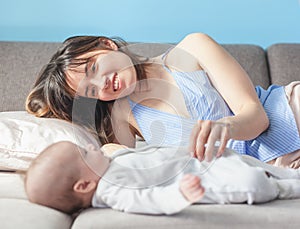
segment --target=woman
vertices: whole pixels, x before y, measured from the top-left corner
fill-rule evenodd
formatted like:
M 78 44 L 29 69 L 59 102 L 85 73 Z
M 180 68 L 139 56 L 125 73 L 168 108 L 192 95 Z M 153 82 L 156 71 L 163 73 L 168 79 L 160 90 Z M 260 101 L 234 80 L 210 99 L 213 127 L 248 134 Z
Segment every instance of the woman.
M 223 48 L 207 35 L 199 33 L 195 33 L 187 36 L 173 48 L 158 57 L 142 59 L 128 52 L 126 44 L 104 37 L 75 37 L 67 39 L 42 72 L 27 100 L 27 110 L 41 117 L 55 117 L 71 121 L 73 119 L 83 121 L 74 114 L 74 98 L 85 97 L 107 102 L 97 103 L 96 111 L 102 113 L 103 117 L 99 115 L 102 125 L 96 124 L 96 128 L 102 142 L 116 142 L 133 147 L 136 135 L 143 138 L 150 144 L 172 145 L 177 144 L 189 144 L 196 157 L 200 160 L 212 158 L 214 145 L 219 144 L 217 156 L 221 155 L 226 146 L 234 149 L 242 154 L 248 154 L 266 162 L 275 163 L 279 158 L 286 157 L 294 159 L 283 166 L 299 167 L 300 147 L 300 141 L 296 122 L 287 100 L 283 87 L 272 86 L 266 91 L 259 87 L 254 88 L 247 74 L 242 68 Z M 286 132 L 282 134 L 282 126 L 286 127 Z M 284 111 L 284 117 L 280 116 Z

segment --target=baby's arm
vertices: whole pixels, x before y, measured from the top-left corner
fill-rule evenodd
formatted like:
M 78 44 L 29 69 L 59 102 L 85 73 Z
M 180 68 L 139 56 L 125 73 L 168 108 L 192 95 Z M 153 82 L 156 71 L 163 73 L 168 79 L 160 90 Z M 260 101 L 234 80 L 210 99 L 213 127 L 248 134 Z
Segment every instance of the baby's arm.
M 180 182 L 180 190 L 184 196 L 189 202 L 194 203 L 200 200 L 203 196 L 205 191 L 203 187 L 201 186 L 201 182 L 199 177 L 191 174 L 186 174 L 182 179 Z
M 192 203 L 191 201 L 188 201 L 187 197 L 195 202 L 196 198 L 200 197 L 194 193 L 198 187 L 194 187 L 192 178 L 191 180 L 184 178 L 181 183 L 177 182 L 163 186 L 163 185 L 151 187 L 137 188 L 123 187 L 116 185 L 110 183 L 102 180 L 98 186 L 98 189 L 95 198 L 99 199 L 99 202 L 104 203 L 108 206 L 116 210 L 133 213 L 156 214 L 173 214 L 177 213 L 181 211 Z M 94 207 L 97 207 L 97 200 L 95 200 L 93 204 Z M 200 186 L 200 192 L 203 191 Z

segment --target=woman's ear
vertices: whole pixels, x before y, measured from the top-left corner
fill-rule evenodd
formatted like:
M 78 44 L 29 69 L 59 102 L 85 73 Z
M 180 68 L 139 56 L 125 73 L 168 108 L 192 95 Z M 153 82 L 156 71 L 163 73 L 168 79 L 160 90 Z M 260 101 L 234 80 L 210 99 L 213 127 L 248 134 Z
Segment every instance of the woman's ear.
M 100 41 L 101 43 L 110 48 L 113 50 L 117 51 L 118 49 L 118 47 L 115 42 L 109 39 L 105 38 L 101 38 Z
M 77 181 L 73 186 L 73 190 L 78 193 L 89 193 L 89 192 L 94 190 L 97 186 L 97 182 L 92 180 L 87 180 L 81 179 Z

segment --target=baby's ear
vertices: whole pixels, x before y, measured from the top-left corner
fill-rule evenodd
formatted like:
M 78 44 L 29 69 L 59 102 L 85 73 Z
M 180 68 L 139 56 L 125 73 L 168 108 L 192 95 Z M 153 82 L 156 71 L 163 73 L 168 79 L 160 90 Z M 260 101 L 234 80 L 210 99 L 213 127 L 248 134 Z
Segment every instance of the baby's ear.
M 89 193 L 89 192 L 94 190 L 97 186 L 97 185 L 96 181 L 91 180 L 87 180 L 81 179 L 77 181 L 73 186 L 73 190 L 78 193 Z
M 86 150 L 93 151 L 96 149 L 94 145 L 93 144 L 89 144 L 86 146 Z

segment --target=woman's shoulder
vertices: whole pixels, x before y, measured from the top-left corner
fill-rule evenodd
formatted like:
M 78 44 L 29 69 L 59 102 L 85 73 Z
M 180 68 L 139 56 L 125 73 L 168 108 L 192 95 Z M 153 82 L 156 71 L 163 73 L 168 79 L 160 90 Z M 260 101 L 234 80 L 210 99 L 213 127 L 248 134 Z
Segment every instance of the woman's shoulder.
M 180 62 L 187 60 L 192 61 L 192 64 L 194 67 L 196 62 L 201 69 L 212 63 L 215 63 L 216 58 L 224 57 L 224 49 L 212 38 L 208 35 L 204 33 L 192 33 L 187 35 L 170 51 L 169 60 L 180 59 Z
M 188 49 L 186 48 L 193 50 L 193 47 L 201 45 L 204 45 L 209 42 L 213 41 L 213 40 L 209 35 L 204 33 L 199 32 L 197 33 L 191 33 L 187 35 L 180 41 L 178 43 L 176 46 L 176 48 L 183 48 Z
M 201 46 L 203 46 L 210 40 L 209 36 L 203 33 L 193 33 L 186 36 L 178 43 L 172 48 L 169 50 L 165 58 L 165 64 L 174 68 L 175 69 L 177 68 L 183 71 L 191 71 L 200 70 L 202 69 L 197 56 L 197 51 L 194 50 L 201 50 Z

